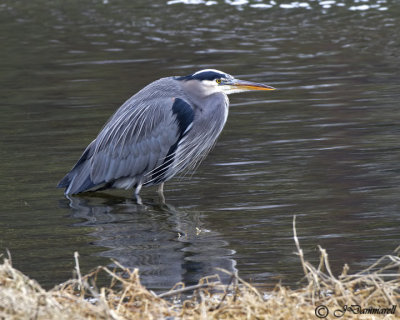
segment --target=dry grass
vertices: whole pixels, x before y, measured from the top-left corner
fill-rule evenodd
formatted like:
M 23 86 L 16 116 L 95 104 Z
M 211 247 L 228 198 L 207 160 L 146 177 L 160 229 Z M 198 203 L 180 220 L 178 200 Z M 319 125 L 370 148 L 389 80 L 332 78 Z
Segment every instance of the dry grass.
M 119 266 L 115 271 L 105 267 L 99 267 L 89 275 L 81 276 L 77 256 L 75 256 L 77 279 L 68 281 L 48 291 L 42 289 L 40 285 L 12 267 L 10 259 L 5 259 L 0 268 L 0 319 L 164 319 L 318 319 L 316 312 L 321 317 L 329 310 L 326 319 L 400 319 L 400 308 L 396 308 L 395 314 L 359 314 L 362 309 L 366 312 L 386 311 L 382 308 L 392 308 L 399 303 L 400 279 L 400 258 L 396 255 L 384 256 L 364 271 L 351 275 L 347 274 L 348 266 L 344 267 L 341 276 L 335 277 L 331 272 L 326 251 L 320 247 L 321 259 L 318 268 L 305 261 L 297 238 L 294 219 L 294 238 L 307 283 L 301 288 L 294 290 L 277 285 L 274 290 L 262 293 L 235 275 L 231 275 L 231 282 L 227 285 L 222 285 L 216 275 L 202 279 L 198 285 L 190 287 L 179 284 L 165 294 L 157 295 L 141 285 L 138 270 L 130 270 Z M 96 284 L 97 275 L 104 272 L 112 278 L 110 286 L 97 289 Z M 180 302 L 180 296 L 183 292 L 192 296 Z M 345 306 L 349 309 L 343 314 Z M 320 305 L 327 306 L 316 309 Z

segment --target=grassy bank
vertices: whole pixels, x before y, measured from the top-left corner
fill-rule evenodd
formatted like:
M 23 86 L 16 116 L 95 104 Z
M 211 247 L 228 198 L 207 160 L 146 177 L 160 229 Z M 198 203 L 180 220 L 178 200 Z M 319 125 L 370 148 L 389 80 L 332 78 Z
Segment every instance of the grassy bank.
M 400 319 L 400 259 L 397 254 L 385 256 L 363 271 L 355 274 L 348 274 L 348 267 L 344 266 L 342 274 L 336 277 L 331 272 L 326 251 L 320 247 L 321 258 L 318 266 L 313 266 L 304 259 L 294 228 L 294 238 L 305 277 L 303 286 L 297 289 L 290 289 L 277 285 L 272 291 L 262 292 L 244 281 L 236 275 L 232 274 L 230 283 L 224 285 L 220 283 L 217 276 L 212 276 L 202 279 L 197 286 L 187 287 L 180 283 L 168 292 L 157 295 L 141 285 L 139 271 L 126 269 L 120 266 L 114 270 L 104 267 L 99 267 L 91 273 L 84 276 L 80 274 L 77 253 L 76 256 L 76 279 L 70 280 L 46 292 L 36 281 L 29 278 L 13 267 L 9 259 L 5 258 L 0 267 L 0 319 L 166 319 L 325 319 Z M 111 279 L 110 286 L 97 288 L 96 280 L 100 273 L 106 273 Z

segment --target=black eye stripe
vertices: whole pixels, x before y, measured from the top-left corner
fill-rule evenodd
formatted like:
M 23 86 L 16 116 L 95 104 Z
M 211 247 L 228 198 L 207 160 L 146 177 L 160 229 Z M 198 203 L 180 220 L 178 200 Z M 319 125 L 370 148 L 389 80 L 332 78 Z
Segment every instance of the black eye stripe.
M 194 74 L 190 75 L 181 77 L 176 77 L 177 80 L 198 80 L 202 81 L 203 80 L 207 80 L 212 81 L 218 79 L 227 79 L 227 77 L 225 74 L 212 71 L 203 71 L 205 72 L 201 72 Z
M 206 72 L 202 72 L 197 74 L 193 76 L 194 79 L 203 80 L 209 80 L 211 81 L 217 79 L 225 78 L 225 75 L 220 73 L 217 73 L 212 71 L 208 71 Z

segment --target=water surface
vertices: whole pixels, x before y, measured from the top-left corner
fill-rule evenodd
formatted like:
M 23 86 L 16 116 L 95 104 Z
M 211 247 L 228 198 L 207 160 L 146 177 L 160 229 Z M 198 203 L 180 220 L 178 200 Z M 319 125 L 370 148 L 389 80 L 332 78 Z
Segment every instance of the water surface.
M 203 276 L 215 273 L 216 267 L 239 271 L 240 276 L 257 284 L 283 283 L 295 286 L 302 274 L 292 237 L 292 216 L 297 215 L 298 235 L 308 260 L 318 261 L 318 244 L 327 249 L 335 273 L 347 262 L 353 271 L 363 268 L 382 255 L 391 253 L 400 243 L 399 87 L 400 75 L 399 7 L 396 1 L 167 1 L 56 1 L 38 0 L 34 1 L 5 1 L 0 6 L 0 108 L 0 251 L 9 249 L 15 266 L 48 287 L 70 277 L 74 266 L 73 251 L 79 251 L 84 273 L 99 264 L 108 265 L 114 259 L 127 266 L 140 268 L 144 283 L 153 289 L 164 290 L 179 281 L 193 283 Z M 55 185 L 70 168 L 116 108 L 145 85 L 163 76 L 184 75 L 209 67 L 220 69 L 243 79 L 267 83 L 279 89 L 273 92 L 232 95 L 228 122 L 215 148 L 196 172 L 166 184 L 166 205 L 160 203 L 153 188 L 143 190 L 143 205 L 138 205 L 127 190 L 66 199 Z

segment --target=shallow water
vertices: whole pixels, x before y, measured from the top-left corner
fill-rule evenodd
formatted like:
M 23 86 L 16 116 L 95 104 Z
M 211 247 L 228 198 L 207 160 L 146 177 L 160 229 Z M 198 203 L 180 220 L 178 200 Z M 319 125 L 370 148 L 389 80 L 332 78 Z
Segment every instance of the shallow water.
M 38 0 L 33 2 L 7 1 L 0 4 L 0 137 L 0 251 L 10 250 L 14 265 L 47 287 L 70 278 L 73 268 L 73 251 L 79 251 L 84 272 L 100 264 L 112 264 L 110 258 L 141 270 L 143 283 L 156 290 L 164 290 L 179 281 L 193 283 L 203 276 L 215 273 L 216 267 L 239 271 L 240 276 L 257 284 L 273 284 L 279 280 L 293 286 L 303 276 L 292 237 L 292 217 L 297 215 L 297 231 L 307 259 L 318 261 L 318 244 L 327 249 L 333 269 L 338 273 L 346 262 L 355 272 L 382 255 L 389 254 L 400 244 L 399 84 L 400 76 L 399 5 L 394 1 L 182 1 L 71 1 L 67 3 Z M 184 75 L 209 67 L 220 69 L 243 79 L 267 83 L 279 89 L 273 92 L 232 95 L 228 122 L 215 148 L 194 174 L 166 183 L 166 205 L 160 204 L 153 188 L 143 190 L 143 205 L 136 204 L 128 190 L 65 199 L 61 190 L 54 188 L 116 108 L 145 85 L 163 76 Z

